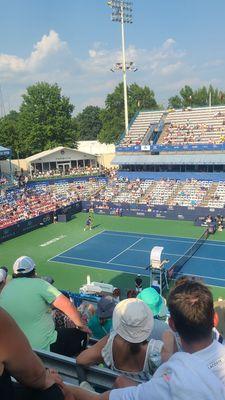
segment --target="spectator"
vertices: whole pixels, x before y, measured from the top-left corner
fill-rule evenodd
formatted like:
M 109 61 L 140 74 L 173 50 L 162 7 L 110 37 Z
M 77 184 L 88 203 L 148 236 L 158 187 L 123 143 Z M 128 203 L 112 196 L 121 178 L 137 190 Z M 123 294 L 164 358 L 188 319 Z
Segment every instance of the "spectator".
M 56 330 L 58 331 L 59 329 L 66 328 L 75 328 L 76 326 L 66 314 L 65 314 L 60 310 L 56 308 L 54 309 L 53 310 L 52 314 L 54 321 Z M 71 302 L 71 299 L 68 293 L 63 293 L 65 297 L 69 299 Z M 43 277 L 42 278 L 43 280 Z
M 17 400 L 21 399 L 25 400 L 60 400 L 65 397 L 57 384 L 56 375 L 49 372 L 49 370 L 46 370 L 40 359 L 34 354 L 25 336 L 11 317 L 0 307 L 0 394 L 1 400 Z M 19 384 L 13 384 L 11 380 L 11 376 L 15 378 Z
M 184 280 L 184 283 L 180 282 L 171 292 L 169 296 L 168 303 L 169 310 L 171 315 L 169 321 L 170 326 L 173 331 L 178 333 L 180 338 L 182 350 L 191 353 L 193 353 L 204 361 L 207 366 L 222 380 L 223 384 L 225 384 L 225 347 L 216 340 L 213 340 L 214 314 L 213 301 L 212 295 L 208 288 L 202 283 L 192 280 Z
M 108 334 L 109 334 L 112 327 L 112 319 L 113 311 L 116 305 L 115 301 L 114 300 L 111 296 L 105 296 L 107 297 L 102 297 L 97 304 L 97 308 L 96 313 L 90 320 L 88 324 L 88 326 L 92 332 L 94 338 L 99 339 L 101 339 Z
M 150 339 L 163 340 L 163 335 L 169 328 L 168 324 L 166 322 L 159 319 L 158 318 L 159 315 L 165 314 L 165 306 L 161 295 L 153 288 L 148 288 L 144 289 L 138 294 L 137 298 L 145 302 L 152 312 L 154 317 L 154 326 L 150 335 Z
M 225 300 L 221 299 L 223 298 L 218 298 L 218 300 L 214 302 L 214 307 L 216 314 L 217 312 L 218 318 L 218 323 L 217 328 L 220 334 L 224 337 L 225 337 Z
M 116 385 L 125 388 L 108 392 L 101 396 L 101 400 L 144 400 L 148 399 L 153 400 L 190 400 L 191 398 L 200 400 L 225 399 L 225 349 L 223 345 L 212 339 L 212 330 L 214 322 L 214 317 L 213 300 L 212 295 L 208 288 L 201 283 L 189 280 L 181 282 L 171 290 L 168 301 L 168 305 L 170 313 L 169 323 L 172 329 L 179 334 L 181 341 L 183 351 L 174 354 L 168 362 L 160 366 L 150 381 L 136 387 L 135 383 L 122 377 Z M 100 396 L 90 397 L 87 392 L 81 389 L 74 389 L 73 392 L 76 400 L 99 400 Z M 125 387 L 133 385 L 135 387 Z
M 139 293 L 142 291 L 142 283 L 143 281 L 139 273 L 135 279 L 136 292 Z
M 31 257 L 23 256 L 16 260 L 13 266 L 13 279 L 6 285 L 1 294 L 0 299 L 0 304 L 16 321 L 27 337 L 32 347 L 37 349 L 48 350 L 69 356 L 77 354 L 86 347 L 87 335 L 90 331 L 83 323 L 77 310 L 66 297 L 53 286 L 42 279 L 36 277 L 35 264 Z M 57 308 L 66 314 L 79 329 L 61 329 L 56 331 L 53 319 L 51 313 L 51 306 Z
M 0 293 L 1 293 L 6 283 L 7 278 L 8 274 L 8 270 L 6 266 L 5 268 L 4 266 L 0 268 Z
M 127 292 L 127 298 L 136 298 L 137 297 L 137 293 L 135 289 L 129 289 Z
M 137 296 L 140 300 L 144 301 L 149 307 L 153 313 L 154 317 L 155 318 L 159 318 L 166 317 L 166 315 L 168 311 L 165 305 L 164 300 L 160 294 L 153 287 L 149 287 L 142 290 Z
M 130 381 L 130 387 L 124 387 L 121 389 L 115 389 L 104 393 L 100 395 L 78 387 L 69 389 L 64 386 L 65 393 L 73 394 L 72 400 L 188 400 L 192 399 L 201 400 L 224 400 L 225 396 L 225 389 L 222 383 L 204 363 L 201 359 L 192 354 L 182 353 L 177 353 L 167 362 L 160 366 L 150 381 L 132 387 Z M 118 383 L 122 386 L 124 379 L 118 377 Z
M 119 288 L 115 288 L 113 291 L 113 297 L 115 301 L 116 304 L 119 303 L 121 294 L 121 290 Z
M 91 347 L 80 354 L 77 358 L 77 363 L 83 365 L 89 365 L 104 362 L 107 366 L 116 371 L 122 372 L 130 377 L 146 380 L 151 376 L 156 369 L 166 357 L 170 356 L 173 350 L 173 335 L 169 333 L 165 338 L 165 346 L 162 341 L 153 340 L 147 341 L 153 327 L 154 321 L 152 313 L 145 303 L 137 299 L 127 299 L 120 302 L 115 308 L 113 314 L 113 331 L 107 336 Z

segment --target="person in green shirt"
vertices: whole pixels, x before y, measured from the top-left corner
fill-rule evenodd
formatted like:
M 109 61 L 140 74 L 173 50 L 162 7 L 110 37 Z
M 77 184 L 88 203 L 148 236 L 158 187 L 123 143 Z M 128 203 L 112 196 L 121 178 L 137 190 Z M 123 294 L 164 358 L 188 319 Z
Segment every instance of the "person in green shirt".
M 89 328 L 83 324 L 79 313 L 74 305 L 57 289 L 43 279 L 37 278 L 35 270 L 36 265 L 30 257 L 23 256 L 16 260 L 13 266 L 13 278 L 3 289 L 0 296 L 0 306 L 6 310 L 17 323 L 28 339 L 32 348 L 37 349 L 51 351 L 69 356 L 75 355 L 85 348 L 82 344 L 87 342 L 87 333 L 90 333 Z M 67 329 L 56 331 L 54 321 L 52 315 L 52 306 L 59 309 L 67 315 L 77 327 L 69 330 Z
M 106 296 L 101 298 L 97 304 L 97 308 L 96 313 L 90 320 L 88 324 L 88 326 L 92 332 L 92 336 L 97 339 L 100 339 L 109 334 L 112 327 L 112 315 L 116 304 L 114 299 L 110 296 Z

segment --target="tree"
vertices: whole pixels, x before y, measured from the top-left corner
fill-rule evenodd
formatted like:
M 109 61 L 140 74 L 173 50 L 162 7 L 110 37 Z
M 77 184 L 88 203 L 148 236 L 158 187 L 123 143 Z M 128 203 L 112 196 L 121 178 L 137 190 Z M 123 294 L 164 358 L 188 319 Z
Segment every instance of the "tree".
M 76 118 L 77 128 L 77 138 L 80 140 L 96 140 L 99 133 L 102 127 L 102 122 L 100 118 L 100 113 L 101 109 L 99 107 L 95 106 L 87 106 L 82 112 L 78 114 Z
M 193 103 L 194 98 L 193 94 L 194 94 L 193 90 L 190 86 L 186 85 L 185 86 L 185 87 L 180 90 L 180 93 L 182 100 L 183 107 L 187 107 L 192 105 Z
M 176 108 L 197 107 L 201 107 L 208 106 L 210 98 L 211 97 L 211 106 L 221 105 L 225 104 L 225 93 L 222 91 L 212 87 L 212 84 L 208 88 L 204 86 L 194 90 L 190 86 L 186 86 L 180 90 L 180 96 L 176 95 L 170 98 L 168 102 L 168 107 Z
M 138 110 L 145 110 L 143 109 L 152 110 L 157 110 L 159 107 L 155 99 L 155 97 L 154 93 L 149 87 L 145 86 L 143 88 L 138 85 L 135 83 L 129 86 L 128 91 L 128 96 L 129 110 L 131 115 L 136 113 L 135 112 Z
M 168 103 L 168 108 L 172 108 L 179 109 L 183 107 L 182 99 L 177 95 L 174 96 L 169 98 Z
M 198 89 L 194 91 L 193 97 L 193 101 L 194 105 L 199 106 L 208 106 L 209 104 L 209 93 L 206 87 L 204 85 L 203 87 Z
M 124 120 L 124 100 L 123 85 L 121 82 L 115 89 L 113 93 L 109 94 L 106 98 L 105 104 L 105 108 L 101 111 L 100 116 L 102 123 L 102 128 L 98 136 L 99 141 L 105 143 L 116 143 L 121 135 L 125 131 Z M 134 83 L 128 87 L 128 98 L 129 120 L 133 118 L 136 112 L 142 109 L 150 109 L 155 110 L 159 108 L 155 98 L 154 92 L 146 86 L 143 88 Z
M 12 156 L 13 158 L 17 158 L 19 156 L 22 145 L 20 138 L 18 126 L 19 117 L 19 113 L 16 113 L 18 112 L 12 110 L 9 114 L 0 119 L 0 145 L 12 149 Z
M 73 126 L 72 115 L 74 107 L 70 102 L 68 97 L 63 96 L 61 93 L 61 88 L 56 84 L 51 85 L 45 82 L 41 82 L 27 88 L 27 92 L 22 96 L 23 100 L 22 104 L 20 108 L 19 127 L 20 135 L 23 142 L 23 150 L 21 155 L 24 157 L 61 145 L 75 147 L 76 133 Z

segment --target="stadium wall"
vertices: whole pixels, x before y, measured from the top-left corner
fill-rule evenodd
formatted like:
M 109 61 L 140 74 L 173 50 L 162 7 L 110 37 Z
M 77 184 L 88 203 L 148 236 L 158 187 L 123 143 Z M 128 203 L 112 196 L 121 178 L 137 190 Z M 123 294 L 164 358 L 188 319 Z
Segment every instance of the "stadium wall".
M 94 207 L 95 214 L 106 215 L 114 215 L 140 217 L 156 218 L 160 219 L 179 220 L 183 220 L 192 221 L 199 220 L 199 217 L 205 217 L 210 214 L 210 215 L 215 216 L 219 214 L 225 217 L 225 209 L 220 209 L 201 207 L 192 208 L 177 206 L 164 206 L 166 205 L 148 206 L 143 204 L 139 204 L 117 203 L 109 202 L 107 206 L 101 202 L 94 202 L 82 201 L 82 209 L 84 212 L 88 212 L 89 208 Z
M 124 171 L 120 170 L 119 172 L 118 170 L 118 176 L 124 178 L 133 179 L 148 179 L 152 180 L 171 179 L 179 180 L 184 181 L 188 179 L 204 180 L 217 182 L 220 181 L 224 181 L 225 177 L 225 173 L 220 173 L 192 172 L 143 172 L 145 171 L 136 172 Z
M 66 183 L 64 182 L 70 183 L 78 181 L 89 181 L 87 180 L 96 178 L 100 179 L 102 178 L 107 179 L 104 174 L 100 174 L 102 175 L 81 176 L 71 177 L 56 177 L 45 179 L 39 179 L 32 181 L 28 181 L 27 187 L 33 187 L 41 185 L 39 184 L 48 185 L 54 185 L 55 183 L 60 184 Z
M 41 227 L 46 226 L 53 223 L 54 218 L 54 214 L 58 215 L 61 214 L 66 214 L 71 216 L 81 211 L 82 209 L 82 204 L 80 201 L 72 204 L 68 206 L 58 209 L 55 213 L 51 212 L 40 215 L 34 218 L 28 220 L 22 221 L 14 225 L 4 228 L 0 230 L 0 243 L 13 238 L 34 230 Z

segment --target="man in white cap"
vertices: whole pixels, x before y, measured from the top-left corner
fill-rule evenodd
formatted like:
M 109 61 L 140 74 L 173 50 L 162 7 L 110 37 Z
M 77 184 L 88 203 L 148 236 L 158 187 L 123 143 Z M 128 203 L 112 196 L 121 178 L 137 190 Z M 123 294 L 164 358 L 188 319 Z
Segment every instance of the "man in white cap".
M 56 288 L 44 280 L 36 277 L 35 264 L 33 260 L 27 256 L 22 256 L 16 260 L 13 266 L 13 278 L 4 288 L 0 296 L 0 304 L 15 320 L 27 337 L 32 347 L 36 349 L 49 350 L 69 356 L 75 355 L 85 348 L 87 339 L 87 333 L 90 333 L 89 328 L 83 324 L 79 313 L 74 305 Z M 52 306 L 62 311 L 73 321 L 77 328 L 71 329 L 60 329 L 57 333 L 51 313 Z

